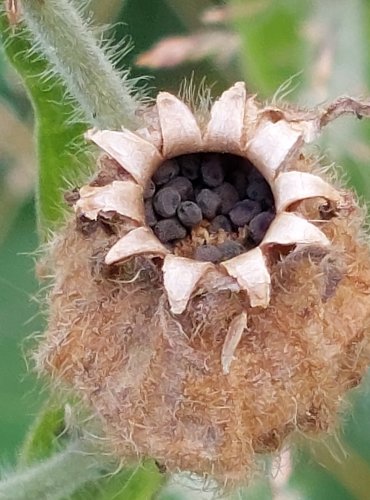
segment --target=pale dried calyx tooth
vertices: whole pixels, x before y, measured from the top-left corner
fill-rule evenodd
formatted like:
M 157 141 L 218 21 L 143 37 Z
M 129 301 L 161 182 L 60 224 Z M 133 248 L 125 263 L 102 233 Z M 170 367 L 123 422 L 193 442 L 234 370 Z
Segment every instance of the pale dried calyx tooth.
M 167 158 L 187 153 L 194 152 L 201 150 L 203 145 L 200 129 L 192 112 L 184 103 L 171 94 L 166 92 L 160 92 L 157 97 L 157 108 L 163 141 L 162 154 Z
M 247 290 L 249 296 L 251 307 L 256 307 L 258 306 L 267 307 L 270 300 L 270 292 L 271 280 L 269 271 L 266 265 L 265 259 L 259 247 L 226 261 L 220 264 L 227 270 L 229 275 L 236 279 L 241 289 Z
M 341 198 L 340 193 L 332 186 L 319 177 L 309 173 L 294 171 L 291 172 L 281 173 L 272 184 L 272 189 L 274 197 L 276 210 L 277 212 L 281 212 L 287 209 L 292 203 L 306 199 L 317 197 L 321 197 L 332 201 L 339 202 Z
M 142 200 L 143 190 L 139 185 L 129 181 L 115 181 L 105 186 L 94 187 L 88 185 L 81 188 L 79 192 L 80 197 L 76 203 L 74 208 L 78 214 L 82 214 L 89 219 L 96 220 L 100 212 L 108 212 L 112 211 L 138 222 L 141 224 L 145 224 L 145 217 L 144 208 Z
M 158 167 L 164 161 L 162 157 L 155 146 L 138 135 L 130 131 L 125 129 L 121 131 L 97 130 L 93 129 L 88 131 L 84 136 L 96 144 L 114 159 L 141 185 L 145 187 L 147 183 Z
M 246 91 L 244 82 L 238 82 L 233 86 L 222 94 L 219 100 L 214 103 L 211 110 L 211 117 L 205 134 L 204 141 L 207 145 L 207 149 L 220 151 L 225 150 L 229 152 L 240 153 L 243 132 L 244 116 L 246 100 Z
M 258 169 L 268 182 L 272 183 L 278 172 L 285 164 L 299 149 L 303 141 L 302 134 L 292 128 L 285 120 L 281 120 L 275 123 L 268 121 L 262 123 L 255 131 L 253 136 L 247 146 L 247 154 L 248 158 Z
M 235 317 L 231 322 L 226 336 L 224 342 L 221 355 L 221 362 L 224 375 L 230 373 L 230 366 L 234 358 L 234 354 L 237 347 L 241 339 L 242 335 L 244 331 L 247 327 L 247 316 L 246 312 L 242 312 L 242 313 Z
M 108 265 L 123 261 L 134 256 L 141 255 L 154 256 L 164 258 L 169 252 L 159 241 L 149 228 L 141 227 L 131 231 L 117 241 L 110 249 L 105 258 L 105 263 Z
M 167 294 L 171 309 L 174 314 L 180 314 L 184 311 L 193 292 L 196 288 L 203 275 L 215 265 L 208 262 L 200 262 L 188 258 L 175 256 L 170 254 L 165 257 L 163 266 L 164 280 L 164 286 Z
M 272 244 L 285 245 L 312 244 L 330 245 L 330 242 L 322 231 L 302 217 L 299 216 L 292 213 L 280 213 L 275 218 L 271 224 L 263 240 L 260 245 L 262 249 Z

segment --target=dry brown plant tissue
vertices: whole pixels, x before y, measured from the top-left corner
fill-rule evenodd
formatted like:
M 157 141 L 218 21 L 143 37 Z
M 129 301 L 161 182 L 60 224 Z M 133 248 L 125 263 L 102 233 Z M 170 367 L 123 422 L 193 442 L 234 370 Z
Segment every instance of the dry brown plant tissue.
M 37 354 L 38 370 L 73 388 L 101 420 L 112 451 L 127 461 L 150 456 L 171 471 L 185 470 L 213 476 L 223 484 L 245 482 L 253 470 L 256 455 L 279 450 L 287 436 L 298 430 L 309 435 L 334 430 L 345 391 L 359 384 L 370 360 L 370 269 L 369 248 L 363 227 L 365 214 L 354 194 L 342 186 L 333 172 L 301 148 L 318 137 L 323 126 L 344 112 L 363 114 L 360 104 L 345 98 L 322 110 L 307 111 L 285 106 L 264 106 L 246 92 L 244 84 L 238 82 L 211 105 L 196 109 L 168 93 L 159 93 L 155 105 L 141 111 L 147 126 L 135 131 L 90 130 L 86 136 L 103 150 L 95 178 L 67 197 L 75 212 L 51 244 L 48 262 L 54 275 L 54 285 L 49 297 L 49 327 Z M 255 168 L 266 179 L 273 197 L 273 219 L 259 243 L 248 247 L 248 226 L 210 232 L 210 221 L 203 220 L 180 238 L 167 242 L 148 224 L 143 193 L 156 172 L 168 159 L 202 161 L 214 153 Z M 231 239 L 246 249 L 237 255 L 219 261 L 193 258 L 193 252 L 198 246 L 223 244 Z

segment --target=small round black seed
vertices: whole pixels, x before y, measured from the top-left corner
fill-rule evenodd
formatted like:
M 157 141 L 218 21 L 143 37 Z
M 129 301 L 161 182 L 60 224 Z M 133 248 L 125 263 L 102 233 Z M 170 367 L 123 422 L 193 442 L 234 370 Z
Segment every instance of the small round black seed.
M 250 235 L 253 240 L 256 244 L 260 243 L 265 235 L 267 230 L 275 216 L 273 212 L 262 212 L 257 215 L 250 221 L 249 225 Z
M 266 199 L 271 199 L 272 196 L 270 187 L 264 179 L 260 180 L 256 180 L 250 183 L 246 190 L 246 196 L 252 200 L 258 201 L 260 202 Z
M 214 191 L 216 193 L 220 196 L 221 200 L 221 209 L 220 207 L 221 214 L 227 214 L 234 206 L 239 200 L 239 196 L 238 192 L 234 186 L 227 182 L 225 182 L 220 186 L 215 188 Z
M 211 220 L 215 217 L 221 206 L 221 200 L 220 196 L 216 193 L 208 189 L 202 189 L 196 198 L 196 201 L 200 208 L 202 212 L 204 217 Z
M 146 222 L 149 226 L 153 226 L 156 224 L 158 220 L 155 214 L 152 203 L 152 199 L 151 201 L 150 199 L 145 201 L 144 205 L 145 211 L 145 216 Z
M 152 198 L 155 192 L 156 188 L 155 184 L 151 179 L 147 184 L 143 192 L 143 193 L 144 200 L 151 198 Z
M 178 176 L 173 179 L 167 183 L 165 187 L 171 187 L 177 191 L 180 194 L 182 201 L 192 199 L 194 195 L 194 191 L 193 186 L 190 180 L 185 177 L 181 176 Z
M 220 159 L 219 155 L 214 154 L 206 157 L 203 159 L 201 167 L 201 174 L 204 182 L 207 186 L 211 187 L 215 187 L 219 186 L 223 183 L 224 179 L 224 171 L 222 165 L 221 159 Z
M 234 207 L 229 213 L 230 218 L 233 224 L 238 227 L 241 227 L 249 223 L 253 217 L 255 217 L 261 210 L 260 204 L 258 202 L 251 200 L 244 200 L 237 203 Z
M 152 179 L 157 185 L 161 185 L 165 184 L 175 177 L 179 174 L 180 168 L 178 164 L 175 160 L 168 160 L 163 163 L 153 175 Z
M 192 181 L 197 179 L 200 174 L 200 161 L 199 157 L 195 157 L 194 155 L 185 155 L 178 158 L 180 165 L 182 175 Z
M 194 253 L 194 257 L 196 260 L 203 261 L 207 261 L 215 263 L 217 263 L 221 261 L 223 257 L 222 253 L 216 246 L 212 245 L 204 245 L 196 248 Z
M 248 178 L 246 172 L 240 169 L 234 169 L 227 176 L 230 183 L 234 186 L 238 193 L 240 198 L 241 199 L 245 197 L 245 193 L 248 185 Z
M 174 215 L 181 201 L 181 197 L 179 193 L 174 189 L 170 187 L 164 187 L 156 193 L 153 199 L 153 205 L 156 212 L 159 215 L 166 218 L 170 217 Z
M 199 206 L 195 203 L 191 201 L 183 201 L 180 205 L 177 211 L 177 215 L 180 221 L 184 226 L 189 227 L 193 227 L 198 224 L 202 219 L 202 212 Z
M 218 247 L 218 248 L 221 252 L 223 256 L 223 260 L 227 260 L 237 256 L 246 251 L 245 247 L 239 242 L 232 240 L 228 240 L 216 246 Z
M 175 217 L 170 219 L 164 219 L 158 222 L 154 227 L 154 232 L 160 241 L 164 243 L 175 240 L 185 238 L 187 231 L 180 223 Z
M 209 227 L 209 232 L 211 233 L 215 233 L 222 229 L 226 232 L 231 232 L 232 230 L 231 224 L 229 218 L 224 215 L 217 215 L 212 221 Z

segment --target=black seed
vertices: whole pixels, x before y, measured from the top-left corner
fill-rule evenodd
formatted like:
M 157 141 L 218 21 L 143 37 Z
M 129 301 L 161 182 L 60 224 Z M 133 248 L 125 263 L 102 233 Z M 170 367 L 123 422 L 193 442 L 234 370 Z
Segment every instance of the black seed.
M 250 235 L 253 240 L 256 244 L 260 243 L 265 235 L 267 230 L 275 216 L 272 212 L 262 212 L 257 215 L 251 220 L 249 225 Z
M 191 201 L 183 201 L 180 205 L 177 211 L 177 215 L 180 221 L 184 226 L 189 227 L 193 227 L 199 223 L 202 219 L 202 212 L 199 206 L 195 203 Z
M 167 183 L 165 187 L 171 187 L 177 191 L 180 195 L 182 200 L 188 200 L 193 198 L 194 194 L 193 186 L 190 180 L 185 177 L 179 176 L 180 177 L 176 177 Z
M 158 215 L 165 217 L 170 217 L 174 215 L 181 201 L 181 197 L 179 193 L 174 189 L 169 187 L 165 187 L 157 192 L 153 199 L 153 204 L 154 208 Z
M 230 183 L 234 186 L 238 193 L 240 198 L 243 199 L 245 196 L 246 191 L 248 184 L 248 178 L 246 172 L 242 170 L 238 169 L 233 169 L 228 175 L 228 179 Z
M 190 180 L 194 180 L 198 178 L 200 174 L 200 161 L 199 157 L 189 156 L 190 155 L 185 155 L 178 158 L 180 164 L 181 170 L 182 175 Z
M 187 231 L 180 223 L 175 217 L 170 219 L 164 219 L 158 222 L 154 227 L 154 231 L 159 240 L 164 243 L 174 240 L 179 239 L 185 238 Z
M 165 184 L 178 175 L 180 170 L 178 163 L 174 160 L 167 160 L 162 164 L 154 174 L 152 178 L 157 185 L 161 185 Z
M 231 232 L 232 229 L 230 221 L 225 215 L 217 215 L 212 221 L 209 227 L 209 232 L 214 233 L 218 232 L 221 229 L 225 231 L 226 232 Z
M 222 253 L 216 246 L 212 245 L 204 245 L 196 248 L 194 253 L 194 257 L 196 260 L 203 261 L 207 261 L 211 262 L 216 263 L 221 261 L 223 256 Z
M 216 193 L 208 189 L 202 189 L 196 198 L 197 203 L 201 209 L 204 217 L 211 220 L 215 217 L 221 206 L 221 200 L 220 196 Z
M 253 217 L 255 217 L 261 210 L 260 204 L 258 202 L 251 200 L 244 200 L 237 203 L 234 207 L 229 213 L 230 218 L 233 224 L 238 227 L 241 227 L 249 223 Z
M 155 184 L 151 179 L 146 186 L 143 193 L 144 200 L 151 198 L 152 198 L 155 192 L 156 188 Z
M 145 210 L 145 216 L 146 222 L 149 226 L 153 226 L 156 224 L 158 220 L 155 214 L 152 203 L 152 200 L 146 200 L 144 204 Z
M 212 187 L 216 187 L 221 185 L 224 179 L 224 172 L 221 161 L 220 157 L 215 154 L 206 157 L 203 159 L 201 167 L 201 174 L 204 182 L 207 186 Z
M 251 183 L 256 182 L 254 181 L 261 182 L 266 182 L 265 178 L 264 177 L 257 168 L 253 167 L 249 172 L 248 175 L 248 182 Z
M 234 206 L 239 200 L 239 195 L 237 191 L 234 186 L 227 182 L 225 182 L 220 186 L 215 188 L 214 191 L 216 193 L 220 196 L 221 200 L 221 209 L 220 207 L 221 214 L 227 214 Z
M 271 199 L 272 195 L 270 187 L 264 179 L 260 180 L 255 180 L 254 182 L 250 183 L 246 190 L 246 196 L 252 200 L 258 201 L 260 202 L 266 199 Z
M 237 256 L 246 251 L 245 247 L 239 242 L 232 240 L 228 240 L 216 246 L 218 247 L 218 248 L 221 252 L 223 256 L 223 260 L 231 259 L 232 258 Z

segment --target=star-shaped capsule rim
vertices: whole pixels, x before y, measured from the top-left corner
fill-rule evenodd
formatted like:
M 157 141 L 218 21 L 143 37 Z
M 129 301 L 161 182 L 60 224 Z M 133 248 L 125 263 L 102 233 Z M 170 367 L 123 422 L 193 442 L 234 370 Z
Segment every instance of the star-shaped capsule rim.
M 269 250 L 274 245 L 284 246 L 315 245 L 330 246 L 330 241 L 320 229 L 301 215 L 288 210 L 291 205 L 299 201 L 317 197 L 324 198 L 339 207 L 343 200 L 344 194 L 318 176 L 286 168 L 298 154 L 303 144 L 310 142 L 318 136 L 323 125 L 323 114 L 316 113 L 296 114 L 273 107 L 261 107 L 253 96 L 248 96 L 243 82 L 239 82 L 223 93 L 212 106 L 206 126 L 200 126 L 195 115 L 187 105 L 172 94 L 165 92 L 159 93 L 152 111 L 148 114 L 146 127 L 135 131 L 90 130 L 86 136 L 117 162 L 130 176 L 130 180 L 116 180 L 104 186 L 83 186 L 80 191 L 80 197 L 75 205 L 76 213 L 95 221 L 101 212 L 115 212 L 132 221 L 134 226 L 112 246 L 104 258 L 107 265 L 117 264 L 138 255 L 163 258 L 163 280 L 172 313 L 183 314 L 192 295 L 202 289 L 229 289 L 235 291 L 245 290 L 248 294 L 251 307 L 268 307 L 270 300 L 271 281 L 267 257 Z M 203 262 L 173 254 L 159 240 L 145 221 L 143 190 L 157 169 L 165 160 L 181 155 L 203 152 L 233 154 L 248 159 L 259 170 L 269 184 L 274 198 L 276 215 L 260 244 L 251 250 L 218 264 Z

